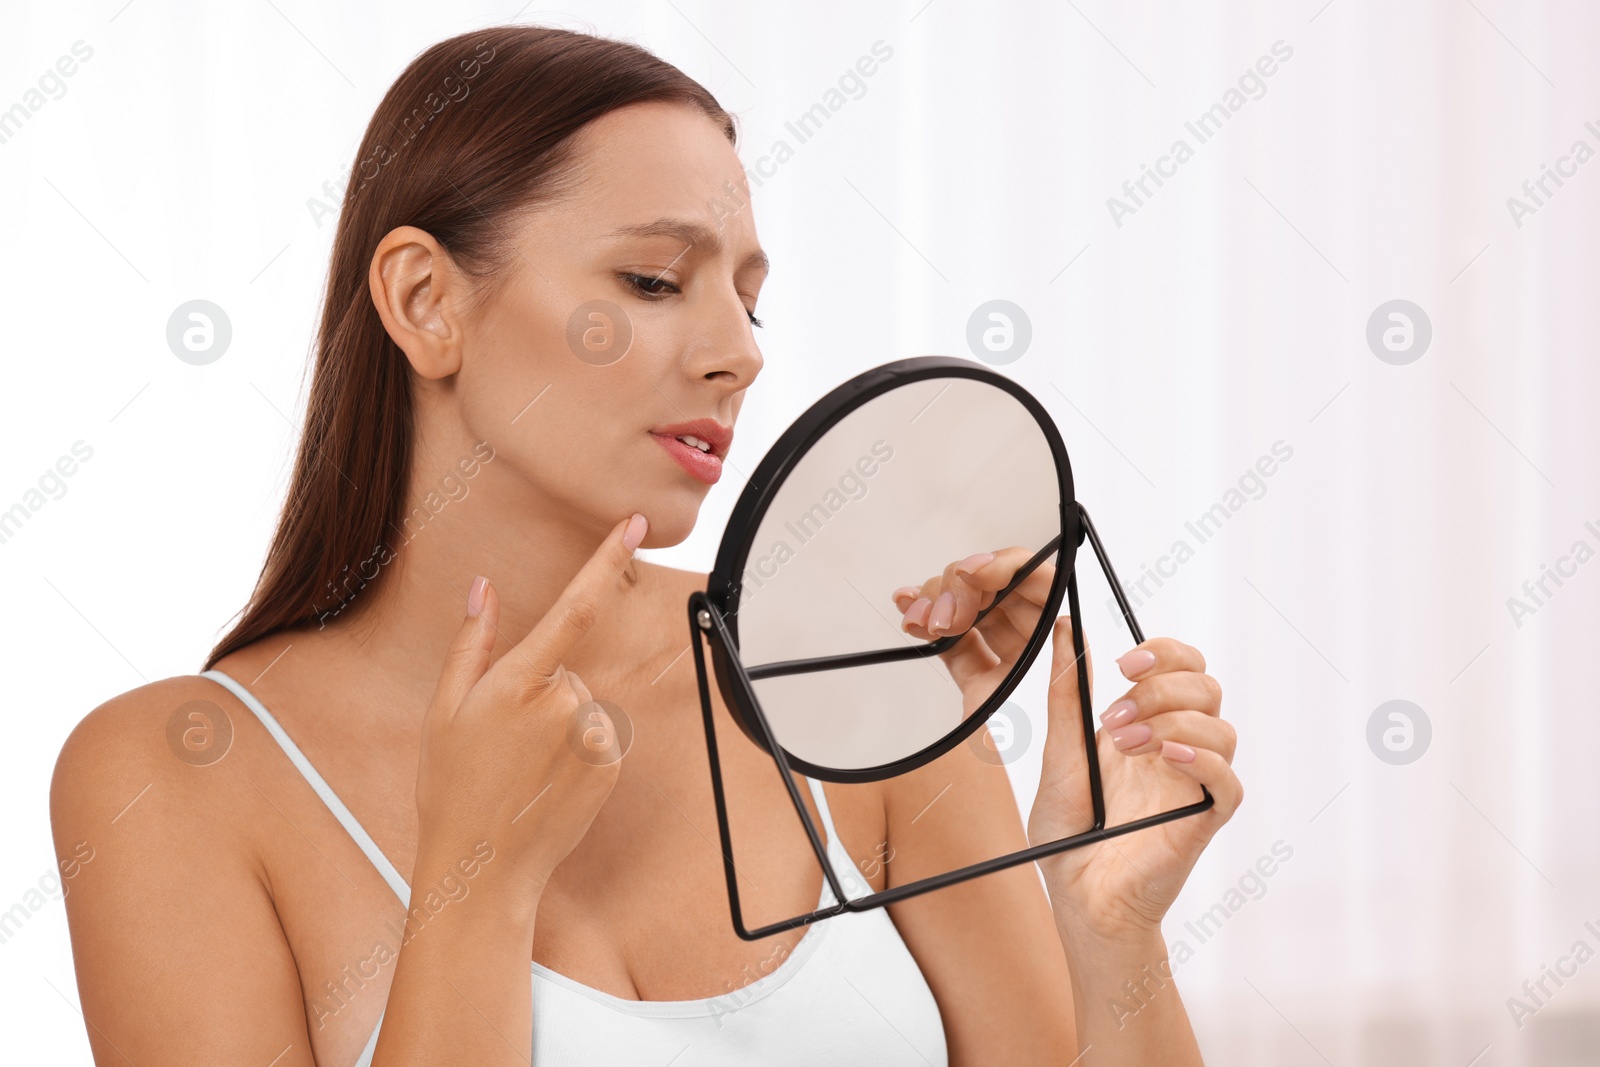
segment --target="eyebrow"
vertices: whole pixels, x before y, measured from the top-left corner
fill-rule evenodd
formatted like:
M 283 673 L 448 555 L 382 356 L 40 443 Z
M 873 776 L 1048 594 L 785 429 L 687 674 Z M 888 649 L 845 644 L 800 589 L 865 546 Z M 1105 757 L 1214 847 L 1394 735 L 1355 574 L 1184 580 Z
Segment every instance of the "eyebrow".
M 713 253 L 720 252 L 724 246 L 719 234 L 701 224 L 685 220 L 663 217 L 650 222 L 621 227 L 608 233 L 607 237 L 671 237 L 693 246 L 701 247 Z M 770 262 L 764 251 L 758 249 L 746 257 L 739 265 L 740 270 L 757 266 L 766 272 L 770 269 Z

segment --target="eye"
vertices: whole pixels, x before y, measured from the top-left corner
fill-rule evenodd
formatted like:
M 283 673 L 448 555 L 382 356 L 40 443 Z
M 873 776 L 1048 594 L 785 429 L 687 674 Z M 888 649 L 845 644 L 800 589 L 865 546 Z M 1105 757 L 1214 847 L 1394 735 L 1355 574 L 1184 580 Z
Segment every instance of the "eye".
M 634 273 L 624 273 L 618 276 L 639 295 L 648 299 L 661 297 L 679 291 L 676 286 L 657 277 L 646 276 Z
M 680 291 L 675 284 L 662 280 L 659 276 L 653 277 L 625 271 L 618 277 L 639 295 L 646 299 L 657 299 Z M 760 328 L 765 325 L 753 312 L 747 311 L 747 316 L 752 327 Z

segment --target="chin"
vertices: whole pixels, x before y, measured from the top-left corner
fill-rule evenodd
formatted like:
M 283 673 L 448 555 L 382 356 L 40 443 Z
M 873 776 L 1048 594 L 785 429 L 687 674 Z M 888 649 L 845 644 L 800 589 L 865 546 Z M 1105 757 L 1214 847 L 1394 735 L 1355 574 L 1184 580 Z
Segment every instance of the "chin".
M 642 512 L 649 521 L 649 526 L 640 547 L 646 549 L 667 548 L 684 542 L 692 532 L 698 520 L 700 508 L 704 500 L 707 487 L 655 498 L 625 510 L 624 515 L 636 510 Z

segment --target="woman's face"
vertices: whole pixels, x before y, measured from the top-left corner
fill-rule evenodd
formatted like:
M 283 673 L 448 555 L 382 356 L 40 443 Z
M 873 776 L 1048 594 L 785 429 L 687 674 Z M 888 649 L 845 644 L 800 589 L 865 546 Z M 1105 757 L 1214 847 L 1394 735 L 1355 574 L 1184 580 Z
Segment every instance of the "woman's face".
M 511 494 L 526 486 L 529 508 L 560 508 L 562 517 L 589 518 L 601 533 L 637 509 L 651 522 L 646 546 L 675 545 L 688 535 L 720 464 L 652 431 L 706 418 L 722 427 L 697 434 L 723 456 L 745 392 L 763 365 L 751 322 L 767 266 L 756 236 L 744 174 L 733 148 L 714 122 L 687 104 L 648 103 L 612 111 L 579 132 L 577 179 L 561 198 L 526 215 L 509 234 L 515 246 L 508 277 L 489 302 L 461 322 L 461 366 L 446 397 L 472 440 L 492 443 L 497 480 Z

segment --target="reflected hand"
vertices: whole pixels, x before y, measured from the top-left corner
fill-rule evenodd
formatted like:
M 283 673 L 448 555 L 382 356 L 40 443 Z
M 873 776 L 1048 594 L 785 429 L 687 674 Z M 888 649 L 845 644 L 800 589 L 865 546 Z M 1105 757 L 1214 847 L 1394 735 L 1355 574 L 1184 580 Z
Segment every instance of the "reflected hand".
M 971 715 L 996 689 L 1017 660 L 1038 625 L 1056 573 L 1053 559 L 1045 559 L 993 610 L 973 627 L 978 612 L 991 606 L 998 591 L 1006 586 L 1037 550 L 1016 545 L 993 553 L 979 553 L 947 566 L 943 573 L 918 585 L 901 587 L 892 593 L 897 609 L 903 613 L 902 630 L 928 642 L 958 632 L 963 637 L 939 655 L 963 694 L 963 715 Z

